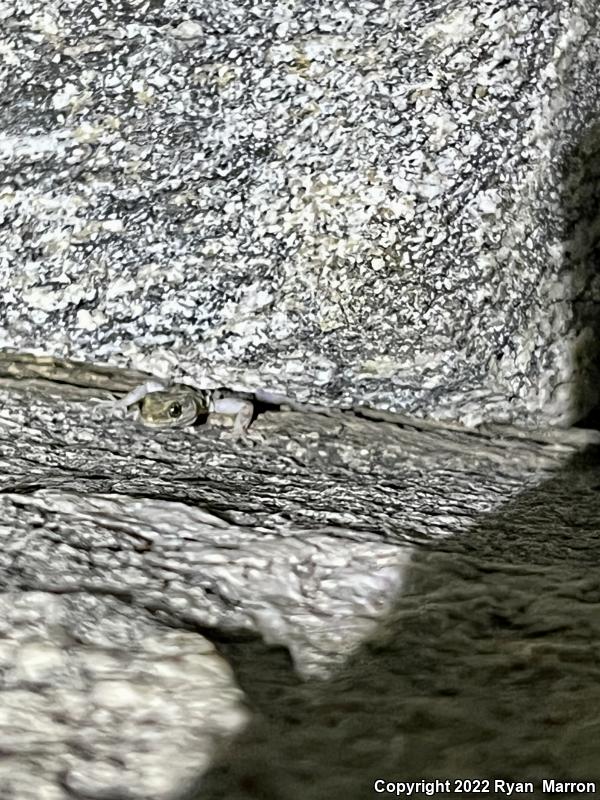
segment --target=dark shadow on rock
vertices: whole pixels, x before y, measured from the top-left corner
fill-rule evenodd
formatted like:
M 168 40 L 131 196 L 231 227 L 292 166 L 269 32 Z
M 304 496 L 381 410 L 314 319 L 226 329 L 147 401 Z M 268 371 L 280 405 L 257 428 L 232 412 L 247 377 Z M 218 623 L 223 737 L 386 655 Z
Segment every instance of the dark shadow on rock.
M 401 596 L 375 636 L 331 680 L 299 683 L 282 653 L 244 651 L 243 643 L 227 653 L 257 715 L 230 749 L 224 761 L 205 776 L 194 798 L 267 798 L 271 800 L 342 797 L 347 800 L 376 796 L 372 783 L 379 778 L 389 780 L 453 779 L 463 777 L 536 781 L 536 790 L 543 780 L 600 780 L 600 450 L 594 450 L 568 464 L 555 478 L 523 494 L 507 507 L 485 518 L 461 536 L 415 550 Z
M 582 426 L 600 428 L 600 320 L 600 121 L 591 124 L 577 146 L 568 151 L 563 158 L 561 174 L 561 203 L 563 211 L 562 229 L 557 235 L 564 244 L 565 280 L 573 283 L 573 318 L 572 329 L 578 333 L 575 346 L 574 357 L 583 379 L 576 388 L 574 398 L 575 408 L 581 410 L 583 417 Z

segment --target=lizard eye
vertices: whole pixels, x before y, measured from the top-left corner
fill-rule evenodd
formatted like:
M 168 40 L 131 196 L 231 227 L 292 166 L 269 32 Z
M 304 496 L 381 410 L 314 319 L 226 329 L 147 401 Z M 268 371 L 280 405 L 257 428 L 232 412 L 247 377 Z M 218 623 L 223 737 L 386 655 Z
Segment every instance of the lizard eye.
M 170 418 L 177 418 L 181 416 L 182 410 L 182 405 L 178 402 L 174 402 L 169 405 L 167 412 Z

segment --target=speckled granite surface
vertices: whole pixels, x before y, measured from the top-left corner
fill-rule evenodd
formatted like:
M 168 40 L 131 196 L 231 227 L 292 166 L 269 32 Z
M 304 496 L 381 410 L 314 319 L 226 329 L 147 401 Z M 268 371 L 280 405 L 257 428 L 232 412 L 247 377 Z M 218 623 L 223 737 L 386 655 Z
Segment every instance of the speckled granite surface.
M 0 771 L 1 800 L 124 800 L 301 799 L 372 797 L 374 780 L 481 778 L 599 780 L 598 713 L 598 453 L 574 444 L 536 442 L 510 431 L 441 429 L 434 420 L 567 425 L 596 402 L 598 152 L 598 7 L 589 0 L 498 2 L 243 3 L 160 0 L 120 3 L 0 1 L 0 347 L 76 358 L 234 388 L 269 389 L 334 406 L 353 403 L 425 417 L 421 426 L 375 422 L 351 414 L 263 413 L 245 442 L 233 442 L 211 427 L 152 432 L 112 413 L 108 391 L 126 391 L 141 373 L 96 372 L 92 381 L 53 362 L 0 370 L 0 606 L 0 716 L 7 772 Z
M 565 424 L 585 413 L 597 398 L 594 361 L 598 286 L 594 274 L 597 185 L 598 7 L 594 0 L 560 0 L 550 3 L 383 2 L 314 4 L 307 2 L 68 2 L 4 0 L 0 3 L 0 207 L 1 343 L 7 347 L 139 367 L 160 375 L 185 373 L 197 382 L 276 389 L 294 397 L 342 405 L 353 402 L 443 419 Z

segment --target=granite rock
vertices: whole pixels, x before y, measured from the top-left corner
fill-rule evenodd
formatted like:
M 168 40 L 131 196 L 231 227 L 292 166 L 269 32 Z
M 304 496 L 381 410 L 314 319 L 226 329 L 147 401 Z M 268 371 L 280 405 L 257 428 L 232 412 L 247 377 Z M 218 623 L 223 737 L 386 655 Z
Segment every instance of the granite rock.
M 71 2 L 4 0 L 0 3 L 0 215 L 0 341 L 4 347 L 125 366 L 208 385 L 270 389 L 298 399 L 345 406 L 355 403 L 444 420 L 566 425 L 582 416 L 597 402 L 597 298 L 595 232 L 598 188 L 598 8 L 594 0 L 465 3 L 460 0 L 313 4 L 308 2 Z

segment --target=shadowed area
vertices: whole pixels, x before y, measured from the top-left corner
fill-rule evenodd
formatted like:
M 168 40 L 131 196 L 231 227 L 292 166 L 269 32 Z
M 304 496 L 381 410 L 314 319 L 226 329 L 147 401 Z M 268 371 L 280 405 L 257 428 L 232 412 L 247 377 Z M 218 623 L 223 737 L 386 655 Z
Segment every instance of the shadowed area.
M 283 667 L 273 668 L 269 691 L 260 691 L 242 680 L 248 669 L 240 647 L 228 653 L 257 716 L 231 748 L 228 764 L 208 773 L 197 798 L 287 798 L 341 796 L 360 799 L 371 795 L 374 779 L 407 780 L 468 777 L 519 780 L 600 780 L 598 732 L 600 594 L 597 571 L 600 553 L 600 452 L 595 450 L 568 464 L 555 478 L 521 495 L 498 512 L 483 517 L 466 535 L 416 549 L 402 593 L 378 631 L 331 680 L 296 685 L 294 681 L 275 679 Z M 265 665 L 257 662 L 263 678 Z
M 564 248 L 564 279 L 557 282 L 556 299 L 560 298 L 565 286 L 571 283 L 573 287 L 572 310 L 575 330 L 579 333 L 573 348 L 573 357 L 582 378 L 572 387 L 573 397 L 573 406 L 581 412 L 592 410 L 581 424 L 598 428 L 599 417 L 597 407 L 599 401 L 598 388 L 600 384 L 600 136 L 600 122 L 596 121 L 590 125 L 576 147 L 568 149 L 564 157 L 561 180 L 563 213 L 562 218 L 563 226 L 559 236 Z M 549 309 L 549 320 L 555 320 L 552 304 Z

